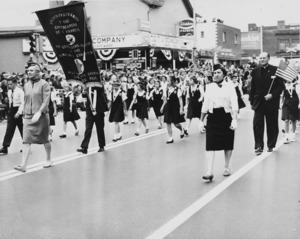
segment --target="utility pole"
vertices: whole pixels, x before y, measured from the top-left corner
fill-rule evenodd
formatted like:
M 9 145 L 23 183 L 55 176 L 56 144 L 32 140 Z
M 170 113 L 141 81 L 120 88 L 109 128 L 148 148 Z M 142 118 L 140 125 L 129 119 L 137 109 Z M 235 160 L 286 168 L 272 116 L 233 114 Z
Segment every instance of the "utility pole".
M 196 18 L 196 4 L 197 0 L 194 0 L 193 5 L 193 14 L 194 30 L 194 45 L 192 51 L 192 57 L 195 70 L 197 67 L 196 61 L 196 57 L 197 41 L 197 27 L 196 23 L 197 25 Z

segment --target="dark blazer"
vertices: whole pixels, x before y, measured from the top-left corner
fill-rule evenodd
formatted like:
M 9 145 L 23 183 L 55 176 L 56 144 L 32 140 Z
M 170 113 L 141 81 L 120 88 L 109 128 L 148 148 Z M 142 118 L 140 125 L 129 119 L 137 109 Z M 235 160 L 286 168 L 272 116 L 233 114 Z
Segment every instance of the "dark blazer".
M 103 113 L 107 111 L 108 111 L 107 99 L 103 87 L 92 87 L 91 89 L 92 91 L 96 90 L 97 91 L 97 95 L 96 112 L 99 113 Z M 84 93 L 82 93 L 82 97 L 87 98 L 86 107 L 86 111 L 91 112 L 91 106 L 90 108 L 91 103 L 89 99 L 89 97 L 87 97 L 88 92 Z M 88 90 L 90 90 L 89 88 Z
M 269 64 L 267 68 L 268 70 L 265 79 L 262 79 L 261 74 L 261 66 L 259 66 L 252 71 L 251 74 L 252 78 L 251 83 L 251 88 L 249 98 L 252 109 L 255 110 L 259 107 L 261 103 L 264 103 L 266 107 L 270 110 L 275 110 L 279 108 L 280 98 L 280 96 L 285 87 L 284 84 L 283 79 L 279 77 L 275 77 L 273 84 L 272 83 L 273 79 L 270 77 L 275 76 L 277 68 L 277 67 L 270 65 Z M 272 94 L 272 99 L 268 101 L 265 101 L 264 96 L 266 96 L 268 93 L 270 87 L 271 87 L 270 94 Z

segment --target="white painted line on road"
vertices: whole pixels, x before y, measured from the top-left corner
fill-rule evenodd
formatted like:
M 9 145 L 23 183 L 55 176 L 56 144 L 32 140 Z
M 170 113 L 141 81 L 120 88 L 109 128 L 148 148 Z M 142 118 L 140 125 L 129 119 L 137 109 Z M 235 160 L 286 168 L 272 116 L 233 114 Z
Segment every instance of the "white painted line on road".
M 247 164 L 233 174 L 228 178 L 215 187 L 195 202 L 158 229 L 145 239 L 163 239 L 193 216 L 195 214 L 200 211 L 203 207 L 209 203 L 220 194 L 236 181 L 252 169 L 267 158 L 271 153 L 266 152 L 256 157 Z M 275 150 L 282 146 L 284 142 L 284 138 L 277 143 Z
M 108 144 L 105 148 L 106 150 L 110 150 L 119 147 L 132 143 L 146 139 L 152 137 L 165 133 L 166 133 L 166 129 L 162 129 L 160 130 L 152 131 L 152 132 L 138 136 L 133 137 L 129 138 L 116 142 Z M 43 166 L 44 162 L 33 164 L 27 166 L 27 170 L 26 173 L 23 173 L 15 170 L 11 170 L 1 173 L 0 174 L 0 182 L 6 180 L 19 176 L 34 172 L 39 170 L 44 169 Z M 88 154 L 76 153 L 71 154 L 53 159 L 53 166 L 56 165 L 68 162 L 79 158 L 86 157 L 86 156 L 98 153 L 98 147 L 90 149 Z

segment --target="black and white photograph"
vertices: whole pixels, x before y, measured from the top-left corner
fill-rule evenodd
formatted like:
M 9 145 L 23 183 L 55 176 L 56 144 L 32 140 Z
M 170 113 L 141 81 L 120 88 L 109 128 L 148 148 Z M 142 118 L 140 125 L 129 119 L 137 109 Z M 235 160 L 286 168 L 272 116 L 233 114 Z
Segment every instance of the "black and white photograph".
M 227 0 L 57 0 L 3 0 L 0 10 L 0 239 L 224 239 L 300 239 L 300 1 L 298 0 Z

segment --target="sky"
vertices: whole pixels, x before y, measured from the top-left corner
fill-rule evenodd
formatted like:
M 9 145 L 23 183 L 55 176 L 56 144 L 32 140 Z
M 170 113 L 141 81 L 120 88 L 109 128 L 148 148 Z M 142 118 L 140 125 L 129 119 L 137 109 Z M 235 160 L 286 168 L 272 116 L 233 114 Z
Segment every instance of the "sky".
M 247 31 L 248 23 L 255 23 L 259 26 L 272 26 L 277 25 L 277 20 L 285 20 L 286 24 L 300 24 L 300 0 L 217 0 L 190 0 L 192 4 L 196 6 L 197 11 L 202 17 L 208 21 L 210 21 L 215 17 L 223 20 L 225 24 L 240 29 L 243 31 Z M 36 16 L 33 12 L 38 10 L 47 9 L 49 6 L 49 0 L 4 0 L 5 4 L 0 9 L 0 27 L 8 27 L 31 26 L 35 25 Z M 121 1 L 133 1 L 131 0 L 118 0 Z M 106 1 L 104 0 L 92 0 L 95 1 Z M 89 0 L 85 0 L 88 5 Z M 164 0 L 167 1 L 174 1 L 172 0 Z M 64 2 L 69 2 L 68 0 Z

